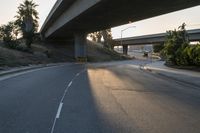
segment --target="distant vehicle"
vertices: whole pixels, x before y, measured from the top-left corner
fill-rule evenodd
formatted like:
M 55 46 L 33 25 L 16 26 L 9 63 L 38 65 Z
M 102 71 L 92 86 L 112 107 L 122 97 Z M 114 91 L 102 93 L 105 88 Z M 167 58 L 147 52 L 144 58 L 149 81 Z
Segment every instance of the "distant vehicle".
M 148 57 L 149 51 L 144 51 L 143 54 L 144 57 Z

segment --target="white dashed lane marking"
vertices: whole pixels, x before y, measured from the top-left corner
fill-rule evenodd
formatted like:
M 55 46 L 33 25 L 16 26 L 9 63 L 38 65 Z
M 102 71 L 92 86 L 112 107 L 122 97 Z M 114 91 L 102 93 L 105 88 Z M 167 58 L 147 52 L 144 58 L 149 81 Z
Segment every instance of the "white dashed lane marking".
M 63 103 L 60 103 L 56 116 L 56 119 L 59 119 L 60 115 L 63 105 Z
M 72 79 L 68 85 L 68 86 L 65 90 L 61 99 L 57 112 L 56 116 L 54 120 L 53 127 L 52 125 L 51 133 L 54 133 L 55 126 L 57 121 L 57 119 L 61 118 L 60 117 L 63 105 L 64 104 L 63 101 L 69 89 L 73 83 L 73 82 L 75 79 L 77 77 L 82 73 L 86 70 L 84 70 L 76 74 L 76 76 Z
M 69 88 L 71 86 L 73 82 L 71 81 L 68 86 Z

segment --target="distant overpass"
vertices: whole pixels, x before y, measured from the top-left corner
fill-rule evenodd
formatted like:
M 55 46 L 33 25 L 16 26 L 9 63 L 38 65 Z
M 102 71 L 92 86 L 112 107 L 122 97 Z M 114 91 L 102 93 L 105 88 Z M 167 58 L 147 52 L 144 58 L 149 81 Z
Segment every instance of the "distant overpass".
M 128 49 L 128 45 L 143 45 L 156 44 L 160 44 L 164 43 L 166 39 L 167 33 L 162 33 L 158 34 L 155 34 L 139 36 L 119 39 L 115 39 L 116 44 L 114 45 L 117 46 L 123 46 L 123 53 L 126 54 L 127 54 Z M 188 32 L 187 30 L 188 36 L 189 41 L 200 41 L 200 29 L 196 29 L 192 30 L 188 30 Z
M 167 33 L 162 33 L 158 34 L 155 34 L 147 35 L 132 37 L 127 38 L 123 38 L 115 39 L 116 43 L 116 46 L 123 45 L 138 45 L 157 44 L 164 43 L 164 42 L 166 39 Z M 200 41 L 200 29 L 195 29 L 193 30 L 188 30 L 187 32 L 189 37 L 189 41 Z
M 74 53 L 75 57 L 86 57 L 86 36 L 88 33 L 128 23 L 130 21 L 134 22 L 140 20 L 167 13 L 178 10 L 198 5 L 200 4 L 200 0 L 166 0 L 162 1 L 158 0 L 58 0 L 54 6 L 48 16 L 41 29 L 41 36 L 46 40 L 51 40 L 55 41 L 59 40 L 71 40 L 74 44 Z

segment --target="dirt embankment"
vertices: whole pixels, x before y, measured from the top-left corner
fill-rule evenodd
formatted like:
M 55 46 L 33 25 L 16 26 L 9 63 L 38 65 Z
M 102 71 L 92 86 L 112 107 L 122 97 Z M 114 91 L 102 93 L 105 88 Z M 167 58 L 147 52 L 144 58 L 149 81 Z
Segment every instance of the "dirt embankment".
M 65 62 L 74 62 L 75 60 L 73 56 L 75 54 L 73 53 L 74 49 L 73 45 L 68 45 L 60 43 L 59 44 L 53 43 L 34 43 L 32 46 L 32 50 L 28 52 L 24 52 L 17 50 L 11 49 L 5 48 L 7 47 L 0 46 L 0 67 L 4 67 L 6 66 L 11 67 L 22 66 L 26 66 L 32 64 L 44 64 L 48 63 Z M 99 62 L 106 61 L 119 60 L 123 60 L 130 59 L 130 58 L 117 53 L 117 52 L 107 49 L 103 48 L 100 44 L 98 44 L 88 41 L 87 49 L 88 57 L 88 62 Z

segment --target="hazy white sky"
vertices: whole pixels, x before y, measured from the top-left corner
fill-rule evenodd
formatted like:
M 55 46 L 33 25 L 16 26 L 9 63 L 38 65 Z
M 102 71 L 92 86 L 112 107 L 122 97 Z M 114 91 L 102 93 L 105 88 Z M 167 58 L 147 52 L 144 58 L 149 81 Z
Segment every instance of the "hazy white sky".
M 186 29 L 193 29 L 200 28 L 200 14 L 199 16 L 200 10 L 200 6 L 195 6 L 197 7 L 189 8 L 184 10 L 178 11 L 172 13 L 166 14 L 156 17 L 140 21 L 134 23 L 121 26 L 113 28 L 112 30 L 113 32 L 113 37 L 116 38 L 120 38 L 121 36 L 121 30 L 128 28 L 128 29 L 123 32 L 122 35 L 124 37 L 138 36 L 141 35 L 158 33 L 165 32 L 168 30 L 171 30 L 178 27 L 179 26 L 183 23 L 185 22 L 187 25 Z M 136 28 L 131 28 L 134 26 L 136 26 Z
M 117 27 L 116 27 L 112 29 L 114 38 L 120 38 L 121 36 L 121 30 L 128 28 L 127 30 L 126 29 L 123 33 L 123 37 L 137 36 L 140 35 L 157 33 L 164 32 L 167 30 L 170 30 L 176 28 L 184 22 L 188 25 L 188 29 L 200 28 L 200 14 L 199 16 L 200 10 L 200 6 L 195 7 L 184 10 L 168 14 L 137 22 L 130 24 Z M 15 19 L 13 18 L 16 14 L 17 9 L 18 5 L 24 0 L 0 0 L 1 1 L 0 8 L 0 25 L 3 24 L 8 23 L 6 22 L 10 21 Z M 57 0 L 33 0 L 40 6 L 37 8 L 40 14 L 40 26 L 42 25 L 49 12 L 56 1 Z M 133 27 L 131 26 L 136 26 L 136 28 L 129 28 L 127 27 Z
M 1 24 L 5 24 L 9 21 L 15 20 L 14 19 L 15 14 L 16 16 L 17 7 L 20 6 L 18 5 L 24 1 L 25 0 L 0 0 L 1 4 L 0 5 L 0 26 Z M 48 14 L 56 1 L 57 0 L 32 0 L 39 5 L 37 8 L 37 9 L 39 13 L 40 21 L 39 19 L 40 25 L 40 26 L 42 25 Z

